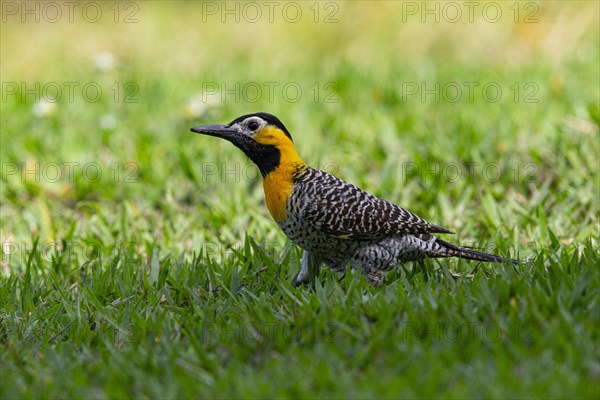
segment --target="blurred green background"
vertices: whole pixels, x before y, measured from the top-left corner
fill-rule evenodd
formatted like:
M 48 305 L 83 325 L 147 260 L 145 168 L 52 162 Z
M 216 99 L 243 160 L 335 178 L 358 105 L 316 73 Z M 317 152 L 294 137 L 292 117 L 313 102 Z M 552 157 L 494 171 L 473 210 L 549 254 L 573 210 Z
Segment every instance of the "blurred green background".
M 594 396 L 598 389 L 598 278 L 597 264 L 599 172 L 599 3 L 594 1 L 492 2 L 174 2 L 3 2 L 1 33 L 1 150 L 2 171 L 0 237 L 3 244 L 3 344 L 13 350 L 3 354 L 3 394 L 41 397 L 65 394 L 77 397 L 180 396 L 368 396 Z M 290 291 L 287 283 L 298 269 L 298 251 L 287 242 L 266 211 L 258 172 L 238 150 L 226 142 L 189 133 L 190 126 L 226 122 L 256 110 L 275 114 L 287 125 L 304 160 L 457 232 L 454 241 L 534 260 L 536 272 L 519 277 L 527 283 L 515 284 L 514 275 L 501 275 L 473 290 L 466 281 L 454 288 L 437 268 L 441 282 L 415 284 L 400 273 L 389 276 L 390 286 L 379 294 L 353 274 L 349 288 L 325 271 L 324 292 Z M 551 298 L 571 299 L 560 320 L 543 326 L 552 334 L 533 345 L 520 343 L 511 355 L 495 344 L 479 355 L 480 342 L 452 343 L 440 363 L 427 338 L 417 340 L 409 359 L 432 368 L 409 373 L 400 365 L 407 348 L 396 348 L 392 333 L 370 340 L 378 322 L 355 311 L 362 302 L 374 314 L 450 319 L 457 310 L 419 312 L 423 295 L 462 304 L 459 316 L 476 314 L 477 304 L 505 304 L 506 309 L 492 307 L 491 321 L 554 321 L 557 305 L 535 306 Z M 353 343 L 349 354 L 324 345 L 302 350 L 278 342 L 262 348 L 224 341 L 206 349 L 194 342 L 194 329 L 178 331 L 172 321 L 250 321 L 259 325 L 265 322 L 263 311 L 278 321 L 315 317 L 324 324 L 343 322 L 337 334 Z M 96 326 L 128 326 L 138 341 L 122 355 L 115 355 L 121 347 L 80 321 L 87 319 Z M 307 369 L 310 355 L 322 361 L 310 380 L 282 373 L 294 359 Z M 75 365 L 76 354 L 106 372 L 96 380 L 94 367 L 51 372 L 58 365 Z M 152 358 L 154 323 L 169 340 L 170 357 L 160 346 Z M 133 323 L 138 309 L 167 300 L 172 309 L 153 308 Z M 133 270 L 123 269 L 123 247 L 132 246 Z M 470 264 L 450 261 L 451 270 L 474 272 Z M 342 307 L 339 314 L 323 314 L 327 300 Z M 501 287 L 510 299 L 528 298 L 520 304 L 489 293 Z M 138 302 L 132 310 L 120 303 L 131 294 Z M 451 383 L 474 375 L 473 386 Z M 174 361 L 195 354 L 199 356 L 183 366 Z M 87 275 L 83 269 L 91 264 L 99 275 Z M 255 266 L 243 254 L 262 260 Z M 545 276 L 549 266 L 562 272 Z M 390 385 L 374 384 L 378 376 Z M 361 348 L 377 349 L 359 356 Z M 245 370 L 248 357 L 255 367 Z M 248 240 L 264 244 L 252 248 Z M 391 324 L 381 332 L 395 332 Z M 266 275 L 255 275 L 266 265 Z M 186 387 L 199 374 L 199 381 Z
M 597 144 L 598 68 L 598 16 L 595 2 L 564 4 L 560 2 L 480 3 L 465 6 L 461 3 L 378 2 L 375 8 L 367 2 L 232 3 L 210 2 L 91 4 L 26 6 L 8 2 L 17 9 L 4 6 L 2 37 L 3 119 L 2 123 L 3 197 L 3 238 L 8 234 L 20 241 L 30 239 L 30 231 L 50 240 L 66 228 L 69 218 L 43 218 L 45 208 L 71 218 L 78 201 L 100 201 L 111 215 L 126 203 L 143 213 L 169 201 L 186 200 L 195 207 L 186 218 L 186 228 L 173 233 L 199 238 L 204 226 L 203 210 L 219 208 L 231 226 L 245 226 L 267 214 L 258 209 L 262 194 L 236 181 L 247 179 L 256 185 L 256 172 L 229 144 L 189 134 L 190 125 L 226 122 L 242 114 L 262 110 L 279 116 L 295 137 L 299 152 L 311 166 L 326 166 L 344 178 L 452 227 L 473 219 L 455 204 L 440 211 L 438 191 L 450 192 L 450 204 L 485 182 L 484 191 L 522 204 L 546 184 L 572 192 L 582 203 L 566 211 L 584 214 L 570 223 L 565 212 L 550 219 L 559 234 L 576 235 L 595 201 L 592 178 L 598 171 L 596 163 L 569 166 L 577 181 L 557 182 L 565 176 L 554 167 L 569 157 L 569 141 Z M 457 173 L 454 164 L 476 163 L 478 167 Z M 528 229 L 511 219 L 510 228 Z
M 165 4 L 161 2 L 122 3 L 118 5 L 78 3 L 72 6 L 29 5 L 30 15 L 20 3 L 5 10 L 2 34 L 3 124 L 2 157 L 4 168 L 3 206 L 18 208 L 3 213 L 4 233 L 25 241 L 32 230 L 51 240 L 63 227 L 51 217 L 48 227 L 33 223 L 21 233 L 22 219 L 8 217 L 28 200 L 61 204 L 106 198 L 116 202 L 134 199 L 141 210 L 162 203 L 171 196 L 223 207 L 231 226 L 250 223 L 249 216 L 232 207 L 238 200 L 230 194 L 247 192 L 248 185 L 238 185 L 235 178 L 256 181 L 256 171 L 226 143 L 192 136 L 187 129 L 195 124 L 226 122 L 242 114 L 262 110 L 278 115 L 293 133 L 300 153 L 311 166 L 326 166 L 344 178 L 417 211 L 427 207 L 430 218 L 454 227 L 469 219 L 436 211 L 436 191 L 443 190 L 457 196 L 487 179 L 487 192 L 526 198 L 543 183 L 555 180 L 555 189 L 568 190 L 570 183 L 559 185 L 556 164 L 569 156 L 555 148 L 568 141 L 597 142 L 598 66 L 597 3 L 479 3 L 467 6 L 460 3 L 379 2 L 375 8 L 366 2 L 284 3 L 279 4 L 202 2 Z M 597 172 L 596 165 L 575 165 L 573 173 Z M 555 215 L 556 228 L 568 236 L 573 230 Z M 452 163 L 470 163 L 480 166 L 458 173 Z M 229 180 L 219 162 L 229 163 Z M 257 189 L 251 204 L 258 205 L 261 194 Z

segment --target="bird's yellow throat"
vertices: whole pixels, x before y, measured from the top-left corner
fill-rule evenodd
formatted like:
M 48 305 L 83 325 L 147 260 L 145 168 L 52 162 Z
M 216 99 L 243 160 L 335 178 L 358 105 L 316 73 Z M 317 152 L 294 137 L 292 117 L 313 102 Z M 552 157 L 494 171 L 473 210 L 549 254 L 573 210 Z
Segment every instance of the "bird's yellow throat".
M 284 132 L 275 127 L 267 126 L 257 133 L 254 138 L 258 143 L 275 146 L 280 153 L 280 159 L 279 163 L 274 170 L 268 173 L 263 180 L 263 185 L 267 207 L 274 220 L 278 222 L 285 220 L 287 217 L 286 207 L 288 200 L 292 193 L 294 175 L 300 170 L 307 167 L 306 163 L 298 156 L 293 143 L 290 138 L 286 136 Z

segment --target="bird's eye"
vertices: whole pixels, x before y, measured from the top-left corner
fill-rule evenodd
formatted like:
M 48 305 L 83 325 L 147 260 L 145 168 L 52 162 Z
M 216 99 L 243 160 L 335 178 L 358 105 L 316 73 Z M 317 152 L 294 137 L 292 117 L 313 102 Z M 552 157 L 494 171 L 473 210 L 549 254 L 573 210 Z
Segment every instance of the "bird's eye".
M 248 126 L 247 124 L 249 130 L 253 131 L 257 130 L 259 127 L 259 123 L 256 121 L 255 120 L 251 120 L 250 122 L 249 120 Z

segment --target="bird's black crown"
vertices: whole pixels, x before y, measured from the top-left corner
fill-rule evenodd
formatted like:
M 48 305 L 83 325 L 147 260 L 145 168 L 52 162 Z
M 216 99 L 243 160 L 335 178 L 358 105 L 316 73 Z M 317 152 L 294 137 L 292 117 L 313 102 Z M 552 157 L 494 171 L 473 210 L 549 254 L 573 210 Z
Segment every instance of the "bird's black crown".
M 260 118 L 264 120 L 271 125 L 275 126 L 283 131 L 289 139 L 293 141 L 291 135 L 283 123 L 275 116 L 271 114 L 262 112 L 255 113 L 244 115 L 233 120 L 229 125 L 233 125 L 234 124 L 242 121 L 250 117 L 255 116 Z

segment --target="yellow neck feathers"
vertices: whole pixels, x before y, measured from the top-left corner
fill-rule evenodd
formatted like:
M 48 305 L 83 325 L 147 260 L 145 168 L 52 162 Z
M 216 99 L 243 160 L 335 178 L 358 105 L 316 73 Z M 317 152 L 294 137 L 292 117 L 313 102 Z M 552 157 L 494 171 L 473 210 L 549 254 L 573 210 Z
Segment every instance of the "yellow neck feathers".
M 267 206 L 272 217 L 278 222 L 287 219 L 286 205 L 293 189 L 293 176 L 299 170 L 306 167 L 305 163 L 298 155 L 290 138 L 286 136 L 284 132 L 275 127 L 269 126 L 259 131 L 254 138 L 258 143 L 276 146 L 280 153 L 280 161 L 278 166 L 264 177 L 263 184 Z

